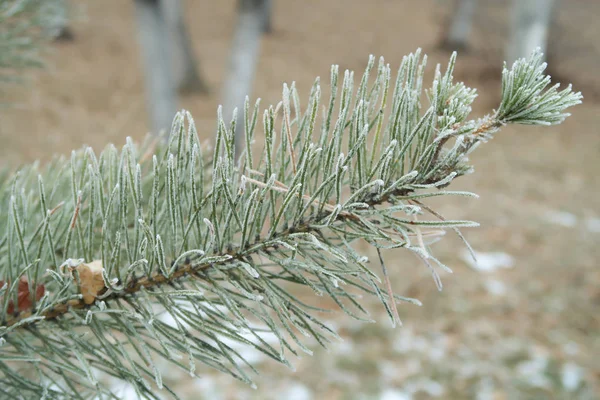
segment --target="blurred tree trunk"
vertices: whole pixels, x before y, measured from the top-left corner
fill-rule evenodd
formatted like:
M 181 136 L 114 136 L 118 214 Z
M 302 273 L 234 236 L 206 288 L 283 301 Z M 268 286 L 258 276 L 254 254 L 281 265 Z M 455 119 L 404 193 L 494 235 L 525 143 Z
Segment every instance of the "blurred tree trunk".
M 234 108 L 238 109 L 238 117 L 236 123 L 235 141 L 236 159 L 240 155 L 244 140 L 243 114 L 245 97 L 250 94 L 257 64 L 259 52 L 261 35 L 265 29 L 265 17 L 268 13 L 268 0 L 238 0 L 238 15 L 230 57 L 229 68 L 225 83 L 223 99 L 223 117 L 227 122 L 231 118 Z
M 169 48 L 173 65 L 174 80 L 177 90 L 182 93 L 188 93 L 192 92 L 207 93 L 208 87 L 205 81 L 201 76 L 199 72 L 199 67 L 197 59 L 194 55 L 192 43 L 184 21 L 181 0 L 161 0 L 162 10 L 169 32 L 170 45 Z
M 449 28 L 445 33 L 442 39 L 442 47 L 451 50 L 458 50 L 467 48 L 469 36 L 471 32 L 474 14 L 476 7 L 477 0 L 458 0 L 454 8 L 454 13 L 451 18 Z
M 512 13 L 510 35 L 510 39 L 506 51 L 506 60 L 509 65 L 519 58 L 528 56 L 536 47 L 540 47 L 545 55 L 547 52 L 547 43 L 548 33 L 552 16 L 555 0 L 513 0 L 511 12 Z
M 263 32 L 267 34 L 271 33 L 273 28 L 272 27 L 272 12 L 273 0 L 264 0 L 265 4 L 263 11 Z
M 141 46 L 142 64 L 145 79 L 145 83 L 148 113 L 151 121 L 151 128 L 154 134 L 158 134 L 162 129 L 169 129 L 177 108 L 177 104 L 175 86 L 173 82 L 171 66 L 171 58 L 168 50 L 169 42 L 169 31 L 164 17 L 161 12 L 160 0 L 134 0 L 138 37 Z

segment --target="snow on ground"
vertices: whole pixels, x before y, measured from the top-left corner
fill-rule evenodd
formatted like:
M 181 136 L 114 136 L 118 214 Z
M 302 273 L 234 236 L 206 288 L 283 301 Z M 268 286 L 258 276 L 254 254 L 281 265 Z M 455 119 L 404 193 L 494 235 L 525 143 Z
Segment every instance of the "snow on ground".
M 470 253 L 465 249 L 461 254 L 461 258 L 472 268 L 475 270 L 488 273 L 494 272 L 501 269 L 514 267 L 514 261 L 513 257 L 506 253 L 502 252 L 474 252 L 477 260 L 473 260 Z

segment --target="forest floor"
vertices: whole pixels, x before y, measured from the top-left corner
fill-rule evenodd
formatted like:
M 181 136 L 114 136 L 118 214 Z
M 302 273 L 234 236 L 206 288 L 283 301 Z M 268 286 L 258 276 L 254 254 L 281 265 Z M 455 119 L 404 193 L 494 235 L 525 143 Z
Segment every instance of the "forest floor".
M 439 258 L 454 269 L 453 275 L 443 275 L 444 291 L 438 292 L 425 267 L 402 251 L 386 253 L 396 292 L 422 300 L 423 307 L 402 305 L 400 311 L 405 326 L 393 330 L 378 303 L 368 305 L 378 324 L 359 324 L 340 314 L 333 322 L 345 340 L 327 351 L 315 348 L 315 356 L 292 359 L 297 371 L 286 370 L 254 353 L 245 353 L 261 370 L 256 391 L 209 370 L 201 381 L 189 384 L 189 398 L 326 399 L 380 398 L 388 400 L 440 398 L 447 399 L 593 399 L 600 393 L 600 245 L 600 157 L 600 95 L 598 27 L 594 17 L 600 15 L 600 3 L 594 0 L 563 1 L 552 29 L 549 59 L 553 75 L 582 91 L 586 100 L 563 125 L 550 128 L 508 127 L 471 157 L 477 173 L 459 180 L 452 188 L 478 192 L 479 200 L 446 199 L 437 209 L 447 216 L 481 222 L 481 227 L 464 232 L 480 256 L 481 268 L 473 268 L 463 254 L 460 240 L 450 235 L 434 247 Z M 27 86 L 12 87 L 7 94 L 13 108 L 0 110 L 1 165 L 14 166 L 37 159 L 45 161 L 54 153 L 66 154 L 86 143 L 100 151 L 109 141 L 121 146 L 127 135 L 139 140 L 147 133 L 144 93 L 131 1 L 118 0 L 80 1 L 82 16 L 74 23 L 75 41 L 56 44 L 48 58 L 49 68 L 33 73 Z M 450 54 L 437 48 L 448 8 L 445 2 L 432 0 L 276 0 L 273 14 L 274 31 L 263 39 L 253 94 L 267 104 L 277 103 L 283 82 L 294 80 L 304 97 L 317 74 L 327 79 L 330 64 L 361 72 L 369 54 L 384 55 L 394 70 L 403 56 L 421 46 L 430 57 L 431 70 L 437 62 L 445 63 Z M 188 95 L 180 104 L 191 111 L 203 138 L 212 138 L 235 17 L 235 1 L 188 1 L 186 14 L 203 75 L 212 89 L 208 96 Z M 455 77 L 480 90 L 474 113 L 479 116 L 494 109 L 499 97 L 502 50 L 507 30 L 505 2 L 486 0 L 478 11 L 470 50 L 459 54 Z M 166 380 L 186 379 L 185 373 L 175 373 Z

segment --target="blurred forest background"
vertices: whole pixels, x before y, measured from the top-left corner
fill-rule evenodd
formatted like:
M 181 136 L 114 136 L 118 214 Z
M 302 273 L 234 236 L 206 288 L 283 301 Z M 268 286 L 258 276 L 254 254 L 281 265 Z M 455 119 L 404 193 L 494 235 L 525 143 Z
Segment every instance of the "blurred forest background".
M 391 329 L 380 305 L 370 307 L 379 324 L 361 325 L 340 314 L 331 318 L 345 340 L 327 351 L 316 349 L 314 356 L 295 360 L 296 372 L 289 371 L 255 353 L 244 354 L 261 372 L 256 391 L 210 369 L 201 381 L 191 382 L 184 373 L 175 371 L 164 379 L 185 387 L 190 399 L 388 399 L 595 399 L 600 392 L 600 268 L 600 203 L 598 170 L 600 166 L 600 46 L 598 42 L 600 3 L 596 0 L 556 0 L 550 18 L 547 55 L 553 80 L 572 84 L 586 97 L 564 124 L 550 129 L 519 127 L 506 129 L 472 157 L 477 172 L 456 182 L 452 188 L 477 192 L 482 198 L 445 200 L 438 208 L 448 217 L 477 220 L 482 226 L 465 234 L 479 255 L 479 265 L 471 265 L 458 239 L 450 235 L 435 247 L 441 260 L 454 269 L 454 274 L 443 276 L 444 290 L 440 293 L 418 260 L 398 251 L 386 253 L 395 291 L 422 300 L 423 307 L 401 306 L 404 327 Z M 460 47 L 455 78 L 480 90 L 474 113 L 483 116 L 499 103 L 501 69 L 510 35 L 510 1 L 477 0 L 467 44 L 447 43 L 449 27 L 459 1 L 411 0 L 272 0 L 271 28 L 261 36 L 253 82 L 248 89 L 251 99 L 261 96 L 263 106 L 279 102 L 283 82 L 294 80 L 305 101 L 316 75 L 327 81 L 331 63 L 361 73 L 369 54 L 383 55 L 395 70 L 404 55 L 420 47 L 430 56 L 430 77 L 436 62 L 446 63 L 452 47 Z M 99 151 L 108 143 L 123 144 L 127 135 L 140 141 L 153 127 L 146 105 L 143 61 L 134 2 L 122 0 L 71 1 L 70 36 L 52 44 L 45 51 L 46 68 L 28 72 L 26 84 L 3 87 L 0 114 L 0 166 L 14 168 L 24 162 L 44 161 L 87 144 Z M 241 22 L 235 1 L 183 0 L 183 16 L 205 91 L 182 90 L 177 106 L 191 110 L 202 138 L 212 140 L 216 129 L 216 107 L 223 102 L 236 28 Z

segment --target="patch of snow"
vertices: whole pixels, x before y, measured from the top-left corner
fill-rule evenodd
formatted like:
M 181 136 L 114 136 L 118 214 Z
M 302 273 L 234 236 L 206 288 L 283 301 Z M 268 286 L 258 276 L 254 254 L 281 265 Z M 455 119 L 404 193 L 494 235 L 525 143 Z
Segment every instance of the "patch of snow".
M 569 342 L 563 345 L 563 350 L 565 354 L 570 355 L 576 355 L 579 351 L 579 345 L 576 343 L 572 341 Z
M 340 328 L 339 324 L 335 321 L 328 321 L 327 326 L 331 329 L 336 332 L 339 332 Z
M 477 363 L 467 362 L 469 363 L 463 363 L 458 366 L 458 376 L 463 379 L 470 379 L 476 376 L 481 372 Z
M 111 390 L 117 395 L 119 399 L 128 400 L 135 400 L 139 398 L 133 386 L 129 383 L 125 383 L 121 380 L 115 378 L 111 378 L 110 381 Z
M 432 361 L 441 361 L 446 355 L 446 353 L 445 348 L 439 347 L 435 347 L 429 350 L 429 359 Z
M 255 348 L 245 343 L 242 343 L 227 337 L 220 337 L 221 342 L 237 351 L 241 357 L 251 364 L 255 364 L 265 360 L 268 357 L 263 353 Z M 259 332 L 258 335 L 267 343 L 272 345 L 278 343 L 280 342 L 276 335 L 270 332 Z M 246 339 L 253 343 L 257 343 L 260 347 L 262 344 L 250 333 L 246 333 L 241 335 Z
M 476 400 L 495 400 L 494 387 L 494 383 L 492 379 L 487 377 L 481 379 L 477 385 L 476 392 Z
M 522 362 L 517 365 L 517 372 L 526 383 L 532 387 L 547 388 L 551 387 L 551 383 L 549 379 L 545 374 L 546 369 L 548 365 L 548 358 L 543 356 L 537 356 L 533 358 Z
M 412 400 L 412 395 L 409 394 L 403 391 L 398 390 L 394 389 L 387 389 L 381 393 L 380 400 Z
M 545 213 L 544 217 L 548 222 L 565 227 L 573 227 L 577 225 L 577 216 L 569 212 L 552 210 Z
M 497 296 L 502 296 L 506 294 L 507 290 L 506 285 L 501 280 L 493 279 L 489 279 L 483 282 L 486 290 L 491 294 Z
M 448 339 L 446 335 L 440 334 L 435 337 L 432 341 L 428 349 L 429 359 L 434 362 L 441 361 L 446 355 L 448 347 Z
M 575 391 L 580 385 L 583 378 L 584 371 L 580 366 L 572 362 L 568 362 L 563 365 L 561 372 L 561 381 L 564 388 L 568 391 Z
M 426 353 L 428 350 L 430 345 L 427 339 L 421 336 L 417 336 L 413 338 L 412 345 L 412 350 L 414 350 L 420 353 Z
M 206 375 L 198 379 L 193 380 L 194 387 L 197 388 L 197 393 L 210 394 L 210 399 L 220 400 L 224 398 L 222 391 L 222 385 L 220 385 L 213 379 L 210 376 Z
M 423 382 L 422 390 L 426 392 L 429 395 L 434 397 L 438 397 L 443 395 L 445 391 L 444 387 L 439 383 L 435 381 L 431 380 L 427 380 Z
M 311 400 L 313 397 L 312 393 L 309 388 L 302 384 L 298 383 L 294 383 L 284 392 L 282 398 L 292 400 Z
M 445 391 L 444 387 L 439 383 L 433 380 L 424 378 L 426 379 L 419 379 L 415 381 L 409 383 L 405 386 L 405 390 L 412 394 L 420 392 L 424 392 L 430 397 L 438 397 L 443 395 Z
M 158 317 L 158 319 L 167 325 L 173 328 L 178 329 L 178 326 L 176 321 L 172 314 L 166 312 L 161 314 Z
M 514 266 L 514 261 L 513 257 L 506 253 L 502 252 L 474 252 L 478 262 L 475 262 L 468 251 L 469 250 L 464 250 L 461 255 L 463 260 L 472 268 L 481 272 L 493 272 L 499 269 L 506 268 L 510 268 Z
M 378 364 L 378 368 L 381 381 L 388 383 L 395 381 L 398 377 L 402 375 L 403 371 L 400 367 L 399 363 L 390 361 L 382 361 Z
M 178 329 L 178 325 L 174 317 L 161 306 L 153 306 L 153 314 L 157 315 L 157 319 L 168 325 L 173 328 Z M 191 312 L 196 313 L 196 312 L 189 302 L 184 300 L 178 299 L 174 301 L 177 305 L 177 307 Z M 185 327 L 189 329 L 189 324 L 182 319 L 181 318 L 179 322 Z M 205 313 L 201 311 L 199 317 L 202 318 L 208 317 Z
M 585 221 L 585 223 L 587 230 L 593 233 L 600 233 L 600 218 L 590 218 Z
M 335 368 L 327 372 L 327 378 L 328 382 L 335 385 L 344 387 L 345 386 L 352 386 L 356 384 L 360 379 L 355 373 L 347 370 L 339 370 Z
M 398 336 L 393 342 L 393 350 L 398 353 L 405 354 L 414 349 L 414 334 L 412 330 L 408 327 L 404 327 L 401 329 L 397 330 Z
M 48 391 L 54 390 L 55 391 L 62 392 L 63 390 L 62 388 L 57 385 L 57 384 L 46 378 L 42 378 L 41 385 L 41 386 L 45 387 Z M 111 384 L 111 388 L 113 391 L 116 387 L 116 382 L 121 382 L 120 380 L 114 379 L 113 378 L 113 383 Z M 50 394 L 47 394 L 46 398 L 48 398 L 47 396 Z
M 349 355 L 354 353 L 355 349 L 352 340 L 348 339 L 341 342 L 336 343 L 335 345 L 331 347 L 334 352 L 338 355 Z
M 420 373 L 422 373 L 423 369 L 422 363 L 419 359 L 415 357 L 416 358 L 412 358 L 406 362 L 403 368 L 405 375 L 409 376 L 414 375 Z

